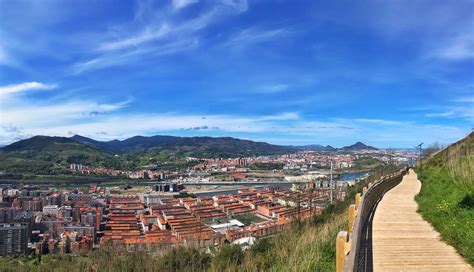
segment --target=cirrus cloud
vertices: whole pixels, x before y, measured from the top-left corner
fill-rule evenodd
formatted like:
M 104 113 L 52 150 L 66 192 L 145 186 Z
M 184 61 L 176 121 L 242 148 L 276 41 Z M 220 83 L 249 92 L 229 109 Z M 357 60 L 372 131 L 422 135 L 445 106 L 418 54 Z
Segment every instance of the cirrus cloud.
M 2 86 L 0 86 L 0 96 L 8 95 L 10 94 L 19 93 L 32 90 L 48 90 L 53 89 L 57 87 L 57 85 L 53 84 L 48 84 L 32 81 L 34 82 L 26 82 L 17 84 L 13 84 Z

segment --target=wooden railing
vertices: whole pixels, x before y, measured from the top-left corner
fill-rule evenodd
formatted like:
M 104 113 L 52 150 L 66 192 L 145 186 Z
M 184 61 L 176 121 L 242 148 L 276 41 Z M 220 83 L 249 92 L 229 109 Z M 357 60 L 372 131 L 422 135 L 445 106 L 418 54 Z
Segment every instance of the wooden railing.
M 350 205 L 348 209 L 348 230 L 339 232 L 336 239 L 336 272 L 349 271 L 372 271 L 372 247 L 371 234 L 372 221 L 374 212 L 377 205 L 385 193 L 400 183 L 406 172 L 407 171 L 403 170 L 399 172 L 384 176 L 374 183 L 369 183 L 368 187 L 364 187 L 362 193 L 357 193 L 355 197 L 355 204 Z

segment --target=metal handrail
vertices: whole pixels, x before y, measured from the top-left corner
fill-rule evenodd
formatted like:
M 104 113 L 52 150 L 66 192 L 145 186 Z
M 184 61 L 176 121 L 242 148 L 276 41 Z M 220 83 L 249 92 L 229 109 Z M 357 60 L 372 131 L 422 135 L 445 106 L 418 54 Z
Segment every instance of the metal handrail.
M 339 232 L 336 243 L 336 272 L 347 271 L 372 271 L 371 267 L 372 263 L 371 242 L 371 223 L 373 218 L 373 214 L 378 203 L 385 193 L 400 183 L 406 172 L 407 171 L 403 170 L 395 173 L 383 176 L 373 184 L 369 183 L 368 187 L 364 187 L 362 195 L 359 193 L 355 196 L 355 204 L 349 206 L 349 221 L 348 232 L 344 231 Z

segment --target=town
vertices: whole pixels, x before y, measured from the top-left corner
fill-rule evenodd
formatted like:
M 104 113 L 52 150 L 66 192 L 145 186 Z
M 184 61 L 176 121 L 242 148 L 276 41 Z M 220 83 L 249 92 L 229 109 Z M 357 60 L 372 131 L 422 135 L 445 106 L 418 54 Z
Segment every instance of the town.
M 347 188 L 369 173 L 370 168 L 353 168 L 358 162 L 369 158 L 379 165 L 388 164 L 406 165 L 416 159 L 416 153 L 409 151 L 359 150 L 353 152 L 335 153 L 304 151 L 295 154 L 225 159 L 192 159 L 196 162 L 185 171 L 167 172 L 146 169 L 137 172 L 98 168 L 77 164 L 70 164 L 70 172 L 80 175 L 106 174 L 127 176 L 131 180 L 142 179 L 132 186 L 104 185 L 91 184 L 77 188 L 57 188 L 53 186 L 25 185 L 0 185 L 0 216 L 0 255 L 65 253 L 76 254 L 111 245 L 123 251 L 137 251 L 165 253 L 178 246 L 193 247 L 208 250 L 214 250 L 224 243 L 238 244 L 244 249 L 254 243 L 256 239 L 280 232 L 296 221 L 305 220 L 320 213 L 331 203 L 346 198 Z

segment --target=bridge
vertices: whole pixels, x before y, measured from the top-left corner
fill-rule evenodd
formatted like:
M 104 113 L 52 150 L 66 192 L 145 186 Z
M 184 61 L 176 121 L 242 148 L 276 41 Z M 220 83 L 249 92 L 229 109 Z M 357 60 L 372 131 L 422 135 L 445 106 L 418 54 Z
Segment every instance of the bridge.
M 349 206 L 348 231 L 342 231 L 338 233 L 336 244 L 336 271 L 436 271 L 474 271 L 456 251 L 453 247 L 442 241 L 438 232 L 417 213 L 418 206 L 415 199 L 421 188 L 421 183 L 418 179 L 416 174 L 411 168 L 408 172 L 404 171 L 383 177 L 378 181 L 365 187 L 362 194 L 356 194 L 355 204 Z

